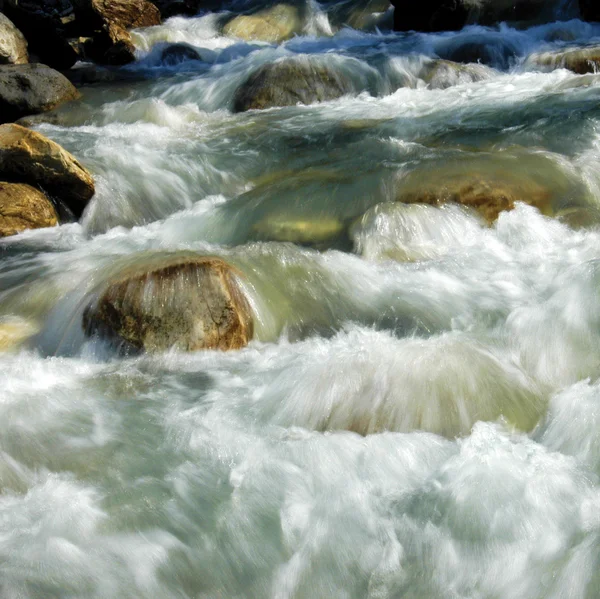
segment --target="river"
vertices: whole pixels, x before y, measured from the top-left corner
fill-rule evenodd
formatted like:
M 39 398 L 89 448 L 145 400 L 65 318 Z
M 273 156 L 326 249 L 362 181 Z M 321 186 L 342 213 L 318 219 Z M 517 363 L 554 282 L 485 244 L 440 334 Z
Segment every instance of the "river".
M 0 240 L 0 323 L 36 330 L 22 350 L 0 354 L 0 594 L 2 598 L 302 599 L 598 599 L 600 592 L 600 233 L 600 76 L 540 67 L 531 56 L 570 45 L 600 44 L 600 27 L 574 19 L 519 28 L 470 26 L 456 33 L 425 34 L 336 28 L 313 2 L 302 34 L 278 45 L 244 42 L 219 35 L 217 15 L 172 18 L 163 25 L 134 33 L 140 60 L 122 69 L 119 80 L 82 86 L 83 102 L 34 127 L 72 152 L 95 174 L 97 193 L 81 221 Z M 255 317 L 254 340 L 243 350 L 122 355 L 104 341 L 85 337 L 81 319 L 89 298 L 110 273 L 144 257 L 177 253 L 218 256 L 238 268 Z M 262 64 L 301 55 L 349 76 L 356 92 L 331 102 L 233 113 L 234 91 Z M 489 224 L 458 205 L 400 204 L 397 197 L 468 172 L 543 199 L 555 214 L 521 202 Z M 423 78 L 424 68 L 467 42 L 487 47 L 490 62 L 469 75 L 443 71 L 434 83 Z M 171 42 L 187 42 L 202 59 L 165 65 L 160 52 Z

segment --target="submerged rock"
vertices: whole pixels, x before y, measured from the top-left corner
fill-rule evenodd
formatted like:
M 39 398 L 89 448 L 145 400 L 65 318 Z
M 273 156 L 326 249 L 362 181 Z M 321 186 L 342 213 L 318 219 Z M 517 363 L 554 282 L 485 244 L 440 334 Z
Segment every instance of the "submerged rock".
M 593 73 L 597 72 L 600 65 L 600 46 L 585 48 L 579 48 L 552 52 L 548 52 L 532 55 L 526 61 L 531 65 L 552 69 L 564 68 L 579 74 Z
M 256 40 L 277 43 L 290 39 L 293 35 L 302 32 L 302 20 L 298 7 L 287 4 L 279 4 L 272 7 L 264 9 L 252 14 L 236 16 L 223 27 L 223 34 L 228 36 L 235 37 L 248 41 Z
M 432 89 L 444 89 L 458 84 L 478 82 L 488 79 L 493 76 L 496 72 L 491 68 L 481 64 L 461 64 L 446 60 L 434 60 L 424 65 L 419 75 Z
M 32 323 L 20 318 L 11 318 L 0 320 L 0 352 L 4 352 L 18 349 L 25 341 L 36 333 L 37 329 Z
M 94 182 L 91 175 L 72 155 L 59 145 L 40 134 L 15 124 L 0 126 L 0 176 L 15 181 L 38 186 L 64 204 L 77 216 L 81 215 L 85 207 L 95 192 Z
M 202 60 L 199 54 L 191 45 L 184 43 L 175 43 L 167 46 L 161 53 L 161 62 L 166 65 L 176 65 L 183 62 L 198 60 Z
M 216 257 L 182 257 L 131 269 L 107 284 L 95 304 L 86 308 L 83 324 L 87 335 L 99 334 L 103 336 L 114 337 L 138 349 L 157 351 L 173 348 L 186 351 L 205 349 L 231 350 L 245 347 L 253 337 L 253 318 L 250 307 L 236 279 L 238 274 L 229 264 Z
M 28 58 L 27 43 L 24 36 L 6 16 L 0 13 L 0 64 L 24 64 L 28 62 Z
M 79 98 L 80 94 L 68 79 L 58 72 L 45 65 L 39 64 L 23 64 L 21 65 L 6 65 L 0 66 L 0 123 L 5 123 L 17 120 L 22 117 L 51 110 L 64 103 Z
M 264 65 L 255 72 L 238 89 L 234 96 L 234 112 L 240 112 L 253 109 L 264 109 L 273 107 L 294 105 L 298 103 L 308 104 L 336 99 L 352 92 L 353 88 L 350 81 L 326 66 L 303 59 L 289 59 Z
M 27 184 L 0 182 L 0 237 L 12 236 L 28 229 L 34 229 L 54 226 L 58 225 L 58 217 L 52 203 L 42 192 Z
M 284 215 L 271 215 L 253 226 L 252 230 L 253 236 L 256 240 L 287 242 L 318 247 L 322 244 L 332 241 L 342 235 L 346 227 L 340 219 L 333 217 L 308 217 L 304 218 Z

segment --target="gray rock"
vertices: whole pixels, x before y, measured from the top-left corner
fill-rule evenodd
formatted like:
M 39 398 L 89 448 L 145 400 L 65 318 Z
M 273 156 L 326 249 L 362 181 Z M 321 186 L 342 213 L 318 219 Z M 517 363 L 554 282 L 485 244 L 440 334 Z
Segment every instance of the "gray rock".
M 12 122 L 22 117 L 51 110 L 64 103 L 79 98 L 80 94 L 67 78 L 58 72 L 45 65 L 39 64 L 28 64 L 24 65 L 0 65 L 0 123 Z

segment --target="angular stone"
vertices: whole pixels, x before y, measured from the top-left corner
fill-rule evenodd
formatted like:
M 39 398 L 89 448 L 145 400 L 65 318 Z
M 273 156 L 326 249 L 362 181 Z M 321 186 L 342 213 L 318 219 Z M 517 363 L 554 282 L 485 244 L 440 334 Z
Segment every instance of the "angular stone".
M 91 175 L 72 155 L 59 145 L 40 134 L 15 124 L 0 126 L 0 177 L 8 178 L 13 181 L 36 185 L 55 198 L 65 203 L 78 218 L 95 192 L 94 182 Z
M 97 334 L 122 341 L 135 348 L 150 351 L 163 351 L 172 348 L 185 351 L 208 349 L 230 350 L 245 347 L 253 337 L 253 318 L 250 307 L 237 282 L 238 272 L 221 259 L 213 257 L 176 257 L 168 259 L 160 259 L 145 266 L 137 266 L 127 270 L 107 285 L 96 302 L 88 307 L 84 314 L 83 326 L 87 335 Z
M 64 103 L 79 98 L 80 94 L 66 77 L 46 65 L 38 64 L 26 64 L 22 65 L 6 65 L 0 66 L 0 123 L 5 123 L 17 120 L 22 117 L 51 110 Z
M 6 16 L 0 13 L 0 64 L 24 64 L 28 62 L 27 43 L 24 36 Z
M 56 226 L 59 221 L 52 202 L 40 191 L 26 184 L 0 182 L 0 237 L 12 236 L 25 230 Z

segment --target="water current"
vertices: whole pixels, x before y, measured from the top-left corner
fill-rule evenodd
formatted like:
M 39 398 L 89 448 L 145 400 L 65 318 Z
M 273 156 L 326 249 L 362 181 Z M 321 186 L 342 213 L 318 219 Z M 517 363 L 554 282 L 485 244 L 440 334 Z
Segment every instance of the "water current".
M 281 44 L 245 42 L 219 34 L 218 14 L 172 18 L 159 27 L 134 32 L 139 60 L 120 70 L 118 80 L 82 86 L 83 101 L 34 127 L 75 154 L 95 174 L 97 193 L 80 222 L 25 233 L 0 241 L 0 325 L 34 335 L 17 351 L 0 354 L 0 598 L 89 598 L 598 599 L 600 588 L 600 228 L 600 76 L 541 67 L 532 56 L 566 47 L 600 43 L 600 27 L 570 18 L 569 6 L 546 24 L 468 26 L 455 34 L 393 33 L 383 25 L 366 32 L 339 26 L 317 3 L 311 3 L 302 33 Z M 238 268 L 255 317 L 255 339 L 243 350 L 122 355 L 103 341 L 84 337 L 81 317 L 91 293 L 114 271 L 151 256 L 181 252 L 221 257 Z M 316 61 L 350 78 L 355 92 L 325 103 L 234 113 L 234 92 L 260 65 L 289 57 Z M 549 210 L 521 203 L 490 224 L 458 205 L 407 205 L 394 200 L 463 173 L 474 174 L 545 197 Z M 488 62 L 467 73 L 443 70 L 427 80 L 428 66 L 468 43 L 486 48 Z M 167 65 L 160 57 L 166 44 L 186 41 L 201 58 Z

